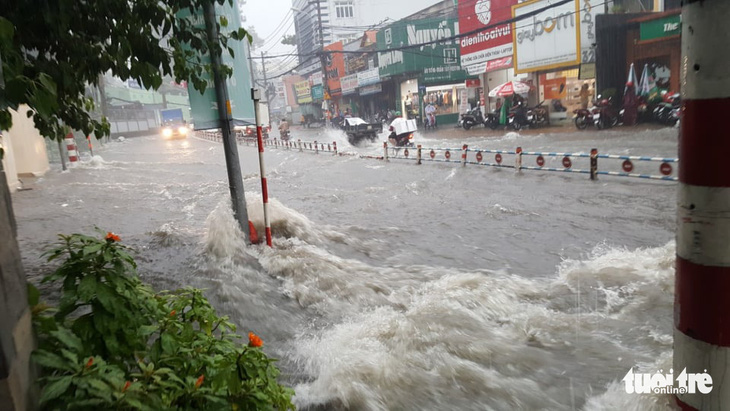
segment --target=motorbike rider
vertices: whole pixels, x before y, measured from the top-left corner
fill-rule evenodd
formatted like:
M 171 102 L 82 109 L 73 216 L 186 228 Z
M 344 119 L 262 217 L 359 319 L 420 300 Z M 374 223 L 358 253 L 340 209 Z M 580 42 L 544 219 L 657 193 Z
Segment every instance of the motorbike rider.
M 425 111 L 427 124 L 429 126 L 435 127 L 436 123 L 435 113 L 437 109 L 436 108 L 431 101 L 427 105 L 424 110 Z
M 280 137 L 281 139 L 285 139 L 289 137 L 289 125 L 286 119 L 287 118 L 283 118 L 280 123 L 278 127 L 280 133 Z
M 527 124 L 527 108 L 524 101 L 524 98 L 518 94 L 514 94 L 513 105 L 513 110 L 515 114 L 514 121 L 518 122 L 523 125 Z

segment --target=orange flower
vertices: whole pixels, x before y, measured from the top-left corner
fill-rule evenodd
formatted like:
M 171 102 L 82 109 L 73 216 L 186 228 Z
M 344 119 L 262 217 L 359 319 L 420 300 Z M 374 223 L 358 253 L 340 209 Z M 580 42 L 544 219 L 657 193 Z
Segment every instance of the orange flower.
M 92 366 L 94 361 L 93 362 L 93 357 L 90 357 L 87 362 L 85 368 L 88 369 Z
M 176 312 L 176 310 L 172 310 L 170 313 L 170 317 L 171 317 L 175 316 Z
M 202 376 L 199 376 L 195 383 L 195 387 L 196 389 L 200 387 L 203 383 L 204 379 L 204 375 L 200 375 Z
M 251 332 L 249 334 L 249 346 L 252 347 L 260 347 L 264 344 L 260 337 Z
M 126 390 L 130 387 L 131 383 L 132 382 L 127 381 L 124 386 L 122 390 L 123 393 L 127 391 Z
M 120 242 L 121 240 L 119 236 L 111 232 L 108 232 L 105 238 L 106 238 L 107 241 L 112 242 Z

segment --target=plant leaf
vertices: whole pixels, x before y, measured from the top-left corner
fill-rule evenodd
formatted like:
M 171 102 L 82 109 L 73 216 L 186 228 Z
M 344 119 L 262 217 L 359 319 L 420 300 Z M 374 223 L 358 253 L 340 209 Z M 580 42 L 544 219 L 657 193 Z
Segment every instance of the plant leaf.
M 67 390 L 70 385 L 72 381 L 73 376 L 65 376 L 45 386 L 41 395 L 40 400 L 41 403 L 45 403 L 56 398 L 60 396 Z

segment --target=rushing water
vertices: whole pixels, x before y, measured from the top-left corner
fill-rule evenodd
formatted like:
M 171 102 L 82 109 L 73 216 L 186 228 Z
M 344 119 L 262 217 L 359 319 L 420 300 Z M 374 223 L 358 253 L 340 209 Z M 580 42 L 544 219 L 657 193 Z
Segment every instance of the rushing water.
M 13 197 L 26 270 L 33 280 L 49 269 L 39 255 L 58 233 L 89 232 L 96 226 L 120 234 L 124 242 L 136 248 L 141 274 L 158 289 L 191 285 L 205 288 L 214 305 L 237 322 L 244 333 L 251 329 L 263 337 L 267 351 L 280 359 L 287 381 L 295 387 L 297 405 L 304 408 L 349 409 L 427 409 L 564 410 L 663 409 L 672 403 L 666 396 L 624 394 L 621 379 L 631 367 L 653 372 L 671 365 L 674 256 L 675 183 L 605 177 L 593 183 L 583 174 L 529 172 L 435 163 L 420 164 L 398 158 L 387 163 L 347 156 L 280 150 L 266 151 L 274 248 L 247 246 L 229 211 L 224 156 L 220 144 L 194 139 L 165 142 L 152 136 L 110 143 L 69 173 L 53 171 Z M 676 130 L 483 136 L 447 130 L 415 137 L 423 146 L 488 148 L 587 152 L 595 146 L 602 153 L 676 156 Z M 250 219 L 264 232 L 256 149 L 240 147 Z M 318 130 L 295 130 L 295 139 L 339 142 L 340 150 L 381 156 L 381 143 L 351 148 L 339 132 Z M 599 166 L 619 170 L 620 162 L 605 160 Z

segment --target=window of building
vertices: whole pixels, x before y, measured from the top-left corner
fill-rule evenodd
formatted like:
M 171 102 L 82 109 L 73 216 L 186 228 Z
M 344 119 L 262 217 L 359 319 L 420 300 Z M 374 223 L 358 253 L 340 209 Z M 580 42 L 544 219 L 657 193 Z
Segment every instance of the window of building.
M 336 16 L 339 18 L 352 18 L 354 15 L 354 11 L 353 2 L 349 1 L 345 2 L 335 2 Z

